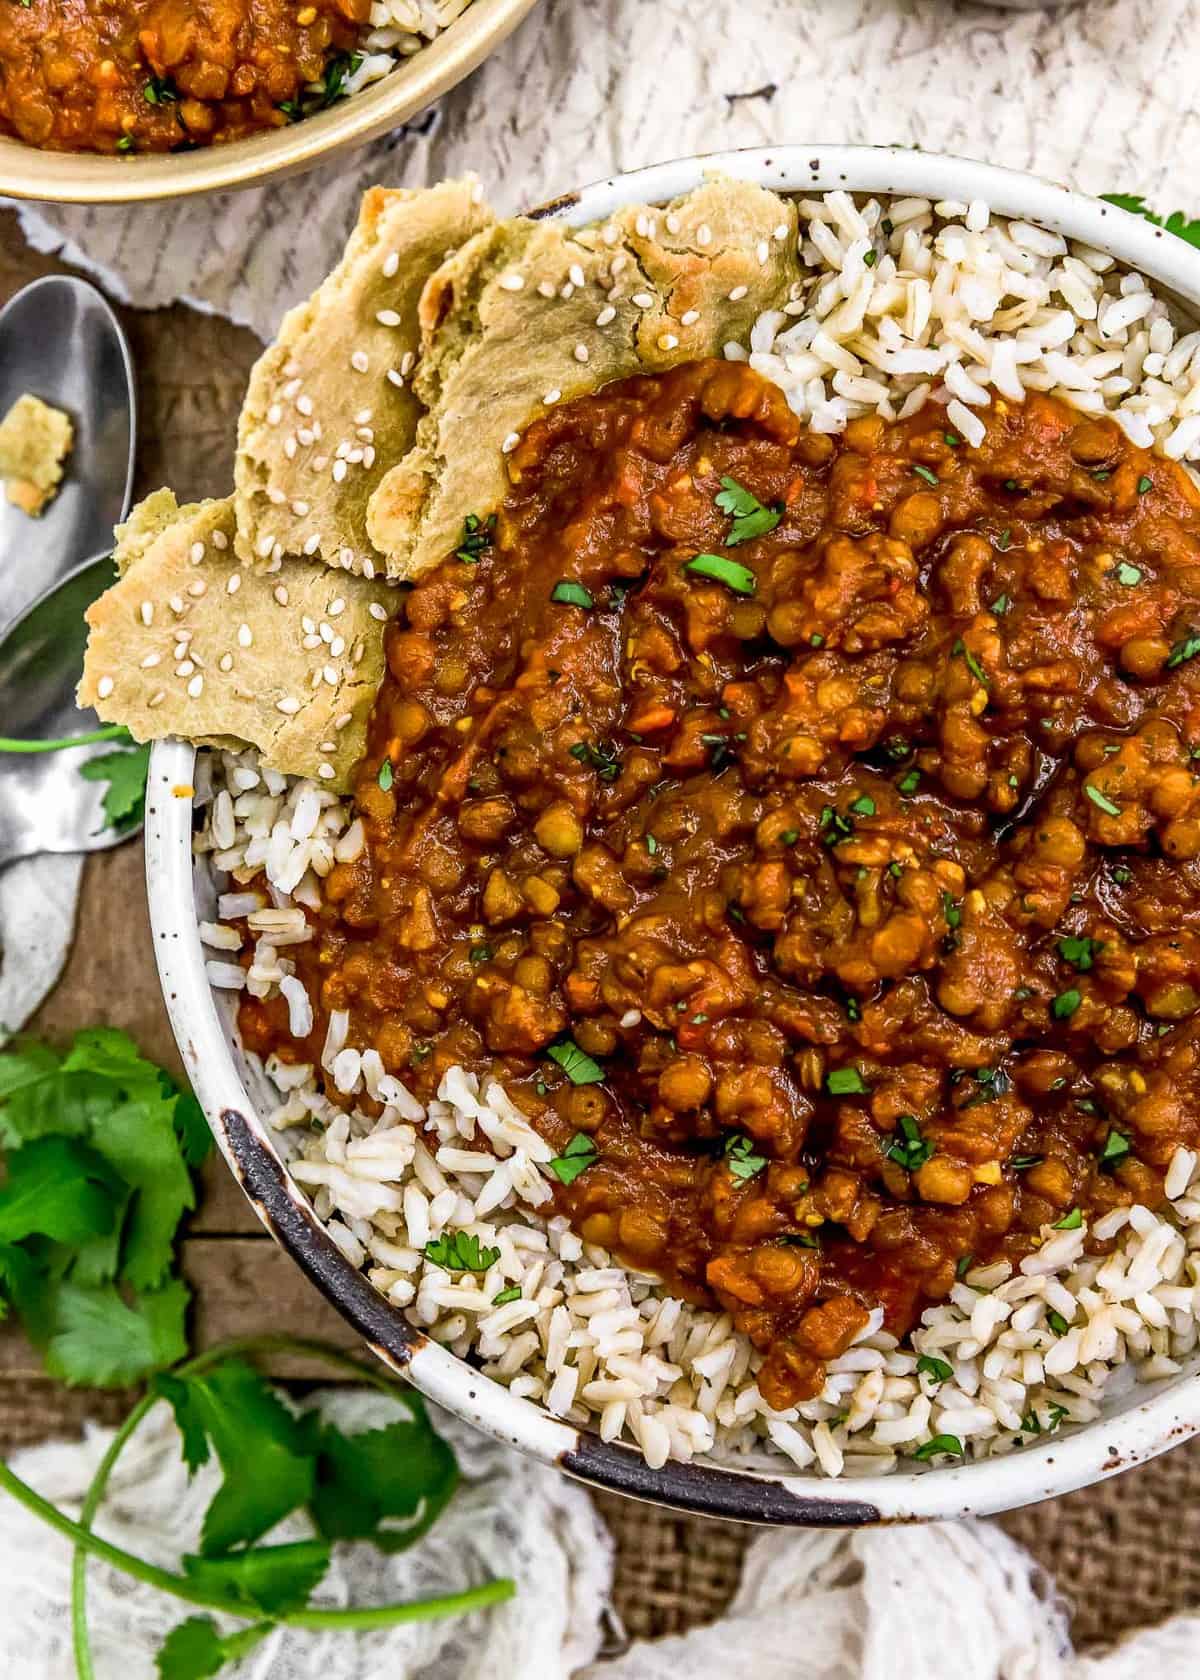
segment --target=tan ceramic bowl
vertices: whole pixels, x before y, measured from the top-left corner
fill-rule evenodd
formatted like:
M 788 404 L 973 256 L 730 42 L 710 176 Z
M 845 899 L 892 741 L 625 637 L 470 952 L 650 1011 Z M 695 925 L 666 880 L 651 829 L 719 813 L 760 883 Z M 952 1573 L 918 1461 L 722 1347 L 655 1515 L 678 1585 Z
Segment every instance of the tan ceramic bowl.
M 435 39 L 382 80 L 321 113 L 292 125 L 233 143 L 186 152 L 139 157 L 43 151 L 0 136 L 0 196 L 58 202 L 112 204 L 141 202 L 264 184 L 269 179 L 308 169 L 340 152 L 393 130 L 464 79 L 517 26 L 536 0 L 474 0 L 468 10 Z

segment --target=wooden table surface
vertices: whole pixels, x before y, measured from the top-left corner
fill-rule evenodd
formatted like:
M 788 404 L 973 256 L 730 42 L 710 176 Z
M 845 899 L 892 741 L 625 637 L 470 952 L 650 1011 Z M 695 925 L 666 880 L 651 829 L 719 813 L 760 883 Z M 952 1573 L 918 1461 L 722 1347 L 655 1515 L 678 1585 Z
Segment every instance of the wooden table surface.
M 1001 1520 L 1052 1571 L 1074 1612 L 1073 1631 L 1080 1644 L 1108 1640 L 1170 1612 L 1200 1606 L 1200 1444 L 1198 1439 L 1130 1475 Z M 182 501 L 229 491 L 237 410 L 258 346 L 251 334 L 219 319 L 175 308 L 156 312 L 120 311 L 137 367 L 140 426 L 136 495 L 168 482 Z M 30 1030 L 59 1043 L 80 1027 L 104 1023 L 126 1029 L 147 1055 L 178 1074 L 181 1068 L 157 984 L 144 887 L 142 845 L 133 842 L 87 859 L 73 948 L 59 984 L 30 1023 Z M 224 1337 L 271 1328 L 356 1345 L 353 1333 L 263 1232 L 221 1160 L 213 1158 L 203 1173 L 203 1194 L 182 1241 L 182 1263 L 195 1297 L 194 1342 L 200 1348 Z M 614 1497 L 599 1501 L 617 1541 L 616 1603 L 631 1632 L 644 1637 L 673 1632 L 720 1613 L 733 1590 L 748 1532 L 730 1524 L 676 1516 Z M 42 1377 L 40 1361 L 12 1325 L 0 1329 L 0 1450 L 77 1430 L 85 1419 L 115 1423 L 129 1407 L 129 1395 L 68 1390 Z M 0 304 L 25 282 L 65 266 L 24 246 L 12 212 L 0 212 Z M 279 1377 L 325 1377 L 320 1368 L 280 1365 Z

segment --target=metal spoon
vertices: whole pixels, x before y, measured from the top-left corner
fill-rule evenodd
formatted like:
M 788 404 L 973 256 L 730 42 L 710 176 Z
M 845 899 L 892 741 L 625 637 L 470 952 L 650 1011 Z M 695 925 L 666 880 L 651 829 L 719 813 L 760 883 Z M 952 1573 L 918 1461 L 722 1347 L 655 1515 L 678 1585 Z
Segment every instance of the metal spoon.
M 0 312 L 0 418 L 20 395 L 28 391 L 71 415 L 75 437 L 58 493 L 40 518 L 30 518 L 0 495 L 0 630 L 11 624 L 28 605 L 87 556 L 98 554 L 111 544 L 113 527 L 128 511 L 133 474 L 136 413 L 134 379 L 128 344 L 111 308 L 95 287 L 75 277 L 51 276 L 24 286 Z
M 103 730 L 94 711 L 76 707 L 74 691 L 81 675 L 87 633 L 84 611 L 115 579 L 112 558 L 107 554 L 87 561 L 39 598 L 0 641 L 0 724 L 7 736 L 43 742 L 95 731 L 109 739 L 46 753 L 0 753 L 0 868 L 16 859 L 42 853 L 109 849 L 135 830 L 107 827 L 102 810 L 104 784 L 84 779 L 79 767 L 94 755 L 113 751 L 112 730 Z

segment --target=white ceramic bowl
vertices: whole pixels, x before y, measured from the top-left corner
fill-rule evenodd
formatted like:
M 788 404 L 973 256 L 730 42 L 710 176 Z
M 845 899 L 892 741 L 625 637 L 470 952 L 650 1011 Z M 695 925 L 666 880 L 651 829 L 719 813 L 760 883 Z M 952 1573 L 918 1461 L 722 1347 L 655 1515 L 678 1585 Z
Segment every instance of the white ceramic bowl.
M 427 1396 L 488 1432 L 590 1483 L 682 1509 L 768 1524 L 851 1524 L 983 1514 L 1009 1509 L 1093 1483 L 1157 1454 L 1200 1430 L 1200 1356 L 1177 1378 L 1124 1395 L 1098 1421 L 1008 1455 L 969 1464 L 838 1481 L 788 1472 L 778 1456 L 725 1465 L 713 1458 L 651 1470 L 634 1448 L 600 1442 L 505 1389 L 418 1332 L 341 1255 L 284 1169 L 259 1115 L 271 1102 L 261 1073 L 249 1065 L 239 1046 L 231 1000 L 209 988 L 196 921 L 212 913 L 214 888 L 203 869 L 193 870 L 191 792 L 193 748 L 167 741 L 153 749 L 147 802 L 146 851 L 150 907 L 163 992 L 187 1071 L 224 1154 L 269 1230 L 388 1364 L 407 1375 Z M 905 149 L 811 145 L 750 150 L 676 161 L 594 184 L 539 211 L 577 225 L 604 217 L 629 202 L 661 202 L 697 186 L 708 171 L 719 171 L 782 191 L 849 191 L 985 201 L 998 213 L 1026 218 L 1104 250 L 1150 277 L 1188 313 L 1200 319 L 1200 252 L 1134 216 L 1044 180 L 980 163 Z

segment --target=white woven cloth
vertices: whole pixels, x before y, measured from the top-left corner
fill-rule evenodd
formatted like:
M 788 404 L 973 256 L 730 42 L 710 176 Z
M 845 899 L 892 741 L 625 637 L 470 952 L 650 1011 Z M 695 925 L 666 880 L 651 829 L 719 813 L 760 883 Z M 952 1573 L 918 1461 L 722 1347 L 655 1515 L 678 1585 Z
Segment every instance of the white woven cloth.
M 1200 1617 L 1179 1617 L 1098 1659 L 1078 1658 L 1069 1644 L 1066 1613 L 1030 1558 L 995 1526 L 965 1523 L 847 1533 L 829 1531 L 763 1535 L 750 1547 L 737 1596 L 723 1621 L 682 1637 L 633 1645 L 620 1658 L 598 1660 L 612 1580 L 612 1545 L 586 1494 L 564 1478 L 440 1416 L 459 1458 L 464 1483 L 432 1532 L 414 1550 L 389 1558 L 366 1546 L 340 1547 L 318 1600 L 339 1607 L 457 1591 L 503 1573 L 516 1579 L 517 1595 L 501 1608 L 463 1620 L 421 1623 L 364 1636 L 275 1631 L 226 1680 L 681 1680 L 970 1680 L 1184 1680 L 1200 1671 Z M 0 1493 L 0 1642 L 5 1680 L 74 1680 L 68 1615 L 70 1546 Z M 165 1405 L 153 1411 L 119 1462 L 97 1530 L 109 1540 L 170 1567 L 195 1543 L 201 1517 L 220 1475 L 210 1464 L 188 1483 L 171 1415 Z M 169 1628 L 194 1610 L 93 1562 L 89 1567 L 89 1612 L 97 1680 L 154 1680 L 154 1651 Z M 111 1433 L 93 1429 L 83 1441 L 27 1449 L 13 1461 L 17 1474 L 75 1515 Z M 376 1427 L 394 1415 L 392 1403 L 375 1394 L 328 1391 L 314 1401 L 345 1428 Z M 271 1538 L 302 1538 L 303 1519 L 288 1519 Z
M 267 338 L 286 307 L 311 291 L 330 268 L 354 218 L 361 189 L 372 182 L 417 187 L 470 168 L 478 171 L 499 209 L 514 211 L 615 171 L 697 151 L 789 141 L 907 143 L 1033 170 L 1093 191 L 1143 192 L 1166 209 L 1195 202 L 1194 163 L 1200 136 L 1193 61 L 1200 32 L 1200 0 L 1086 0 L 1051 11 L 1015 12 L 948 0 L 634 0 L 541 0 L 517 32 L 467 83 L 406 129 L 309 175 L 239 194 L 126 209 L 23 208 L 25 231 L 41 248 L 56 249 L 97 272 L 115 293 L 133 304 L 157 307 L 182 298 L 249 325 Z

